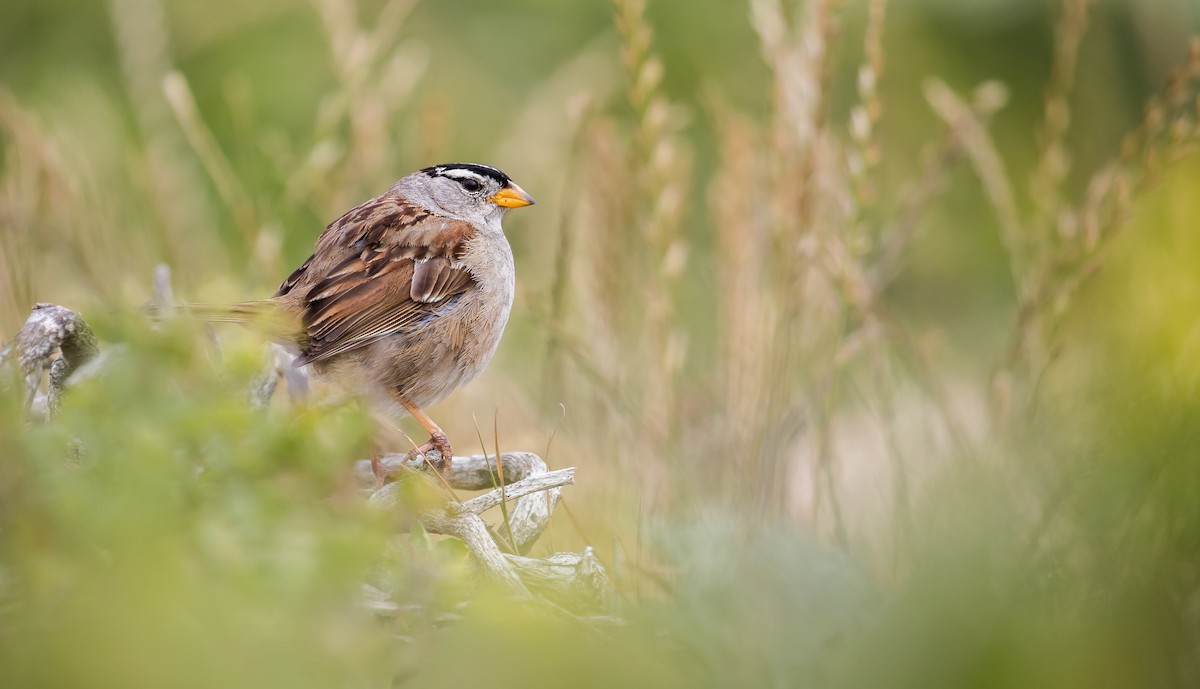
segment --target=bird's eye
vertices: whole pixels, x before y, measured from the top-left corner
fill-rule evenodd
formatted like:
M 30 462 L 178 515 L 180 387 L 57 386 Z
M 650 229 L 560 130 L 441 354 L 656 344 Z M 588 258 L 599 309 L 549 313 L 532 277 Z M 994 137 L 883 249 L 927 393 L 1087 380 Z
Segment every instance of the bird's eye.
M 471 178 L 465 178 L 460 181 L 460 183 L 465 190 L 469 192 L 476 192 L 480 190 L 482 186 L 480 182 Z

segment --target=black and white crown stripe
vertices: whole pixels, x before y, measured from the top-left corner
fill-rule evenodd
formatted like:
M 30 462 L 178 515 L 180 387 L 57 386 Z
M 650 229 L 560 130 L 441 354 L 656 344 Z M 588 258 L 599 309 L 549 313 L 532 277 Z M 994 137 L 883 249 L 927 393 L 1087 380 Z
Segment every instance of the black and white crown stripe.
M 428 167 L 421 171 L 430 176 L 440 176 L 461 179 L 473 177 L 491 178 L 502 188 L 511 183 L 511 179 L 503 172 L 490 166 L 468 163 L 453 163 Z

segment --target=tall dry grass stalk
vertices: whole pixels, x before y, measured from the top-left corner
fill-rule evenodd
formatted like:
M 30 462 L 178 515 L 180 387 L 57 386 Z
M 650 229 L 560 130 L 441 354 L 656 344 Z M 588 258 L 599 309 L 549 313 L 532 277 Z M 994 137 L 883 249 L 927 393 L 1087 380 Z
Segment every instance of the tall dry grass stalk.
M 565 160 L 575 179 L 588 181 L 568 197 L 575 211 L 569 232 L 581 240 L 560 247 L 550 300 L 557 315 L 550 318 L 550 369 L 579 380 L 577 386 L 555 381 L 550 390 L 576 390 L 565 399 L 571 415 L 588 418 L 583 441 L 601 456 L 638 476 L 643 494 L 655 500 L 670 495 L 671 463 L 679 457 L 674 442 L 680 435 L 685 397 L 681 379 L 688 343 L 681 317 L 681 280 L 688 264 L 687 199 L 691 183 L 691 156 L 681 132 L 687 115 L 662 93 L 663 65 L 655 50 L 643 0 L 615 0 L 613 6 L 627 86 L 619 117 L 588 108 L 577 117 L 577 161 Z M 566 271 L 569 264 L 584 276 L 567 303 Z M 647 462 L 637 454 L 646 453 L 659 461 Z M 563 313 L 569 310 L 574 316 L 569 327 Z
M 146 231 L 155 235 L 164 259 L 174 265 L 181 265 L 185 256 L 198 250 L 207 255 L 221 255 L 210 242 L 217 237 L 210 231 L 217 221 L 206 200 L 202 175 L 188 153 L 188 146 L 173 123 L 170 109 L 161 92 L 162 82 L 174 68 L 171 45 L 163 5 L 157 0 L 109 0 L 108 7 L 128 102 L 136 120 L 141 146 L 137 173 L 148 207 L 154 211 L 147 220 Z
M 664 69 L 661 59 L 653 51 L 651 28 L 645 19 L 645 0 L 615 0 L 615 22 L 622 39 L 621 54 L 629 82 L 627 95 L 635 123 L 627 167 L 637 186 L 633 220 L 639 234 L 636 259 L 644 272 L 641 286 L 644 312 L 645 338 L 640 347 L 646 359 L 641 394 L 641 407 L 646 429 L 665 440 L 677 433 L 679 377 L 686 353 L 687 337 L 678 322 L 679 282 L 687 263 L 690 240 L 684 233 L 686 197 L 690 189 L 690 160 L 684 141 L 679 135 L 685 119 L 683 113 L 660 90 Z M 666 449 L 662 439 L 656 445 Z
M 403 156 L 395 124 L 408 105 L 410 95 L 425 71 L 427 60 L 424 50 L 398 36 L 416 0 L 390 0 L 367 27 L 362 26 L 355 2 L 344 0 L 315 0 L 315 7 L 327 39 L 329 63 L 338 83 L 324 96 L 308 138 L 293 142 L 272 132 L 269 123 L 254 122 L 247 113 L 233 113 L 253 138 L 246 150 L 236 151 L 243 162 L 261 162 L 276 172 L 280 195 L 263 195 L 261 187 L 252 193 L 227 152 L 217 142 L 206 120 L 209 115 L 198 110 L 185 74 L 172 70 L 164 71 L 158 83 L 191 154 L 183 154 L 169 163 L 186 172 L 195 160 L 212 183 L 240 238 L 228 250 L 233 256 L 248 257 L 253 279 L 272 282 L 288 268 L 282 260 L 286 227 L 297 222 L 296 208 L 306 208 L 313 217 L 325 218 L 357 202 L 393 181 Z M 144 100 L 155 102 L 159 94 L 145 95 Z M 125 35 L 118 21 L 118 37 Z M 145 0 L 113 0 L 123 3 Z M 166 60 L 151 60 L 156 65 Z
M 873 296 L 866 261 L 873 232 L 844 230 L 862 221 L 882 149 L 875 132 L 882 108 L 876 88 L 883 69 L 882 36 L 885 4 L 872 2 L 859 82 L 861 101 L 853 112 L 848 143 L 828 117 L 832 46 L 837 35 L 837 2 L 813 2 L 794 18 L 774 0 L 753 0 L 750 13 L 773 77 L 772 115 L 766 124 L 714 105 L 720 143 L 718 168 L 708 186 L 716 243 L 708 301 L 715 306 L 716 355 L 699 378 L 682 377 L 685 337 L 679 281 L 689 262 L 688 253 L 702 243 L 681 214 L 690 181 L 682 112 L 660 93 L 664 65 L 654 52 L 643 1 L 617 0 L 615 16 L 628 83 L 629 133 L 626 145 L 620 119 L 599 118 L 589 126 L 584 152 L 595 197 L 586 204 L 591 278 L 580 299 L 593 320 L 573 356 L 579 373 L 600 379 L 610 401 L 596 405 L 596 438 L 622 457 L 621 447 L 650 448 L 662 461 L 637 468 L 644 487 L 663 498 L 685 492 L 779 516 L 795 509 L 798 441 L 808 444 L 817 459 L 809 468 L 819 484 L 811 518 L 825 521 L 842 539 L 831 436 L 843 371 L 853 365 L 858 349 L 846 343 L 879 340 L 879 318 L 868 318 Z M 886 351 L 873 345 L 864 349 L 886 370 Z M 608 202 L 614 198 L 638 199 L 625 207 Z
M 1077 52 L 1087 7 L 1067 1 L 1057 34 L 1059 42 L 1052 85 L 1047 97 L 1042 158 L 1036 176 L 1050 191 L 1035 192 L 1033 216 L 1022 220 L 1018 230 L 1031 248 L 1025 256 L 1018 245 L 1009 249 L 1019 296 L 1018 311 L 1007 356 L 997 366 L 992 385 L 993 406 L 999 421 L 1007 420 L 1027 409 L 1036 394 L 1038 383 L 1063 350 L 1062 327 L 1078 286 L 1099 268 L 1102 246 L 1126 224 L 1132 196 L 1155 180 L 1163 165 L 1195 152 L 1200 130 L 1197 125 L 1200 104 L 1200 39 L 1192 39 L 1186 62 L 1171 75 L 1162 94 L 1148 101 L 1142 123 L 1124 139 L 1119 154 L 1089 175 L 1079 199 L 1059 197 L 1069 167 L 1062 142 L 1068 117 L 1066 103 L 1071 79 L 1059 73 L 1072 72 L 1075 58 L 1064 53 L 1062 42 Z M 1001 218 L 1012 212 L 996 202 L 994 190 L 1005 182 L 976 163 L 975 167 Z
M 73 146 L 33 111 L 22 106 L 13 96 L 0 88 L 0 138 L 3 142 L 4 159 L 0 165 L 0 278 L 7 289 L 0 290 L 0 323 L 13 326 L 10 332 L 0 325 L 0 340 L 16 331 L 35 302 L 87 293 L 112 297 L 120 293 L 121 283 L 111 275 L 111 266 L 142 256 L 147 242 L 140 237 L 126 237 L 127 224 L 119 220 L 110 196 L 120 185 L 100 185 L 86 161 L 75 156 Z M 67 282 L 58 278 L 64 274 L 77 278 Z M 148 242 L 156 244 L 153 234 Z
M 43 212 L 54 205 L 51 197 L 70 193 L 57 184 L 63 179 L 55 152 L 48 147 L 35 121 L 6 93 L 0 92 L 0 130 L 7 142 L 0 191 L 0 224 L 5 230 L 0 232 L 0 278 L 6 286 L 0 306 L 0 322 L 17 324 L 35 299 L 35 286 L 32 271 L 34 252 L 31 233 L 14 230 L 35 225 Z M 7 341 L 13 333 L 0 330 L 0 340 Z
M 1049 82 L 1046 90 L 1042 122 L 1037 134 L 1039 153 L 1038 163 L 1030 179 L 1030 194 L 1040 221 L 1044 226 L 1042 236 L 1029 238 L 1035 242 L 1050 240 L 1050 226 L 1056 222 L 1061 203 L 1062 185 L 1066 181 L 1070 167 L 1069 153 L 1065 141 L 1071 118 L 1070 98 L 1074 85 L 1080 47 L 1087 28 L 1088 15 L 1094 0 L 1065 0 L 1062 5 L 1062 13 L 1056 28 L 1053 61 Z
M 681 260 L 704 242 L 674 210 L 679 179 L 686 180 L 686 139 L 677 110 L 659 91 L 664 67 L 655 54 L 643 2 L 617 0 L 615 17 L 629 86 L 629 117 L 600 116 L 588 124 L 583 144 L 584 163 L 594 188 L 582 210 L 590 278 L 579 296 L 588 335 L 575 341 L 569 369 L 591 382 L 594 439 L 620 462 L 626 447 L 651 448 L 660 461 L 637 469 L 646 490 L 676 494 L 698 486 L 705 500 L 723 500 L 766 516 L 796 516 L 837 542 L 853 536 L 844 502 L 855 489 L 843 456 L 849 419 L 863 417 L 880 450 L 859 473 L 867 471 L 890 487 L 887 500 L 901 539 L 914 485 L 912 455 L 949 451 L 964 458 L 979 455 L 982 429 L 1000 430 L 1014 408 L 1027 408 L 1036 379 L 1054 357 L 1054 334 L 1075 285 L 1091 270 L 1102 242 L 1119 226 L 1131 192 L 1167 149 L 1177 156 L 1194 134 L 1195 55 L 1150 110 L 1125 158 L 1095 172 L 1078 199 L 1070 193 L 1067 143 L 1074 76 L 1092 2 L 1067 0 L 1057 29 L 1043 121 L 1033 142 L 1039 157 L 1029 185 L 1016 182 L 988 128 L 1009 98 L 1004 85 L 988 81 L 964 98 L 936 79 L 927 81 L 926 98 L 942 128 L 898 193 L 880 194 L 878 175 L 888 148 L 879 133 L 885 110 L 880 88 L 884 76 L 886 0 L 867 1 L 854 94 L 845 122 L 831 116 L 833 50 L 842 39 L 839 2 L 817 0 L 794 8 L 776 0 L 749 0 L 750 19 L 771 77 L 771 113 L 763 120 L 739 114 L 715 97 L 712 112 L 719 141 L 717 166 L 707 184 L 714 252 Z M 1019 306 L 1011 351 L 989 377 L 962 393 L 962 379 L 948 380 L 911 324 L 892 313 L 886 296 L 930 213 L 964 163 L 977 175 L 1007 252 Z M 704 298 L 715 306 L 715 345 L 702 377 L 680 376 L 675 342 L 699 338 L 696 328 L 682 329 L 679 270 L 710 265 L 713 279 Z M 994 401 L 986 419 L 963 418 L 962 395 Z M 603 202 L 615 198 L 639 199 L 626 207 Z
M 731 454 L 717 453 L 704 470 L 720 484 L 736 485 L 754 474 L 753 458 L 763 451 L 763 442 L 769 439 L 771 410 L 762 394 L 775 372 L 770 359 L 762 355 L 764 347 L 779 329 L 779 313 L 765 297 L 766 277 L 761 269 L 769 255 L 767 227 L 757 211 L 766 200 L 759 183 L 764 163 L 764 135 L 750 119 L 727 111 L 719 113 L 720 146 L 719 171 L 709 188 L 709 202 L 713 211 L 717 236 L 716 250 L 721 259 L 714 262 L 718 289 L 719 350 L 718 393 L 723 414 L 713 419 L 714 431 L 707 440 L 727 450 L 741 449 Z

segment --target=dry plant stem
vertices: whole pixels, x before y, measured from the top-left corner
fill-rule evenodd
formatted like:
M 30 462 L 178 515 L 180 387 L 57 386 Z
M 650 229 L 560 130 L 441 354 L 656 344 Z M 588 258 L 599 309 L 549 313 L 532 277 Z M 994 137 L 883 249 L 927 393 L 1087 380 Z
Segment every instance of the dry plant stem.
M 546 364 L 543 387 L 547 398 L 554 398 L 562 390 L 553 390 L 553 386 L 561 385 L 563 357 L 561 351 L 563 347 L 561 333 L 567 331 L 566 321 L 568 288 L 572 280 L 571 264 L 573 259 L 576 234 L 573 219 L 578 216 L 583 197 L 583 185 L 579 183 L 583 166 L 580 162 L 584 136 L 591 121 L 591 114 L 589 106 L 582 112 L 572 132 L 563 179 L 561 210 L 558 222 L 558 234 L 559 240 L 554 259 L 553 276 L 551 280 L 546 349 Z
M 884 323 L 895 346 L 897 353 L 914 373 L 914 379 L 919 382 L 926 393 L 933 401 L 949 436 L 954 444 L 956 454 L 963 457 L 972 457 L 974 453 L 965 425 L 959 417 L 941 378 L 937 374 L 928 354 L 899 322 L 892 321 Z
M 818 192 L 817 174 L 819 146 L 825 135 L 827 127 L 826 108 L 830 90 L 829 85 L 832 63 L 830 47 L 836 36 L 836 23 L 834 17 L 841 0 L 816 0 L 809 4 L 805 25 L 803 41 L 806 46 L 816 46 L 810 49 L 813 54 L 808 68 L 815 88 L 812 96 L 815 100 L 810 109 L 810 140 L 802 141 L 803 160 L 800 179 L 801 183 L 796 201 L 801 217 L 802 226 L 812 230 L 817 202 L 814 198 Z
M 629 81 L 628 100 L 636 119 L 632 157 L 633 175 L 638 187 L 636 227 L 641 228 L 641 240 L 645 248 L 644 339 L 640 344 L 645 362 L 656 362 L 642 373 L 642 425 L 664 443 L 677 423 L 676 377 L 684 364 L 687 339 L 674 311 L 675 293 L 687 262 L 687 242 L 683 232 L 687 180 L 690 174 L 690 161 L 678 132 L 683 127 L 679 109 L 667 99 L 660 88 L 664 72 L 662 60 L 653 50 L 653 32 L 645 16 L 645 0 L 614 0 L 615 22 L 622 39 L 621 53 Z
M 832 387 L 825 363 L 835 350 L 846 316 L 836 294 L 839 274 L 847 256 L 845 227 L 856 220 L 846 206 L 853 203 L 853 185 L 843 171 L 836 138 L 831 134 L 827 113 L 830 86 L 831 44 L 837 32 L 838 0 L 815 0 L 793 10 L 778 0 L 754 0 L 750 3 L 751 19 L 772 77 L 772 109 L 764 163 L 759 166 L 767 180 L 767 195 L 758 214 L 764 216 L 767 264 L 762 272 L 769 280 L 762 291 L 773 332 L 762 344 L 769 373 L 760 394 L 767 418 L 784 419 L 798 413 L 815 428 L 819 475 L 825 475 L 833 459 L 819 427 L 832 417 L 832 397 L 824 393 Z M 785 449 L 792 437 L 784 424 L 772 422 L 757 454 L 751 489 L 756 504 L 765 514 L 783 511 L 791 466 Z M 837 495 L 818 482 L 819 500 L 836 501 Z M 788 296 L 776 300 L 771 294 Z
M 0 180 L 0 213 L 9 227 L 40 227 L 45 208 L 58 190 L 51 182 L 60 178 L 54 156 L 36 119 L 18 104 L 6 90 L 0 89 L 0 135 L 8 149 L 4 175 Z M 0 278 L 7 287 L 0 295 L 0 322 L 15 322 L 33 300 L 35 289 L 33 237 L 28 232 L 0 231 Z
M 980 179 L 983 189 L 995 211 L 1000 227 L 1001 238 L 1009 255 L 1012 277 L 1022 300 L 1028 294 L 1030 269 L 1028 252 L 1024 248 L 1023 234 L 1015 199 L 1003 161 L 996 146 L 976 108 L 969 107 L 942 81 L 930 78 L 925 87 L 926 98 L 960 143 Z M 978 91 L 978 97 L 985 99 L 995 98 L 1006 100 L 998 85 L 984 84 Z M 988 89 L 996 91 L 995 96 L 985 94 Z
M 999 365 L 993 375 L 993 407 L 1003 415 L 1012 405 L 1010 389 L 1013 375 L 1021 366 L 1026 366 L 1031 377 L 1035 378 L 1050 362 L 1046 350 L 1038 351 L 1034 346 L 1036 339 L 1047 345 L 1051 338 L 1042 317 L 1041 292 L 1047 291 L 1047 283 L 1051 282 L 1057 247 L 1070 238 L 1067 226 L 1074 223 L 1075 215 L 1067 212 L 1062 196 L 1062 188 L 1070 169 L 1070 156 L 1064 141 L 1070 125 L 1070 96 L 1073 89 L 1081 42 L 1087 30 L 1089 9 L 1095 0 L 1065 0 L 1062 4 L 1062 14 L 1056 27 L 1053 63 L 1045 97 L 1043 120 L 1037 133 L 1039 159 L 1031 179 L 1030 193 L 1035 212 L 1029 231 L 1023 234 L 1023 245 L 1012 248 L 1021 253 L 1011 257 L 1015 269 L 1019 258 L 1026 274 L 1023 282 L 1018 281 L 1018 316 L 1007 361 Z
M 887 0 L 869 0 L 867 11 L 867 23 L 864 35 L 864 57 L 858 73 L 857 85 L 859 102 L 851 111 L 849 129 L 854 148 L 850 152 L 850 173 L 856 201 L 855 212 L 862 232 L 863 215 L 875 204 L 876 196 L 872 175 L 882 157 L 882 148 L 878 136 L 878 125 L 882 117 L 883 104 L 878 91 L 884 68 L 883 37 Z
M 1087 29 L 1089 9 L 1095 0 L 1065 0 L 1062 4 L 1062 15 L 1056 28 L 1053 64 L 1045 98 L 1043 120 L 1037 136 L 1040 152 L 1038 163 L 1031 180 L 1031 194 L 1039 216 L 1042 234 L 1029 238 L 1043 247 L 1053 244 L 1053 237 L 1045 235 L 1057 220 L 1061 207 L 1061 189 L 1070 168 L 1070 160 L 1064 141 L 1070 122 L 1070 96 L 1073 90 L 1080 45 Z
M 921 219 L 946 184 L 947 173 L 963 158 L 963 151 L 957 139 L 948 131 L 939 143 L 922 154 L 922 168 L 916 179 L 905 187 L 900 195 L 902 201 L 894 222 L 883 226 L 880 238 L 880 257 L 876 260 L 872 276 L 873 290 L 876 294 L 881 293 L 898 275 L 905 250 L 917 235 L 921 227 Z
M 496 467 L 499 486 L 495 486 L 501 490 L 501 508 L 504 520 L 504 524 L 507 531 L 509 548 L 515 548 L 516 543 L 511 524 L 509 512 L 507 508 L 507 498 L 505 494 L 505 479 L 503 471 L 503 462 L 497 462 Z M 496 456 L 500 455 L 498 423 L 498 409 L 493 418 L 494 446 Z
M 1128 219 L 1133 194 L 1148 187 L 1163 164 L 1193 150 L 1200 133 L 1195 124 L 1200 107 L 1196 92 L 1200 82 L 1200 37 L 1191 41 L 1187 62 L 1172 74 L 1163 93 L 1149 102 L 1142 122 L 1136 131 L 1126 137 L 1119 157 L 1093 174 L 1083 200 L 1074 208 L 1064 208 L 1052 220 L 1058 223 L 1059 236 L 1047 239 L 1038 256 L 1029 297 L 1021 306 L 1007 357 L 998 368 L 994 379 L 1011 384 L 1015 373 L 1022 370 L 1033 384 L 1025 396 L 1029 396 L 1062 349 L 1059 330 L 1074 293 L 1084 281 L 1100 268 L 1099 251 L 1104 239 L 1111 239 Z M 1065 13 L 1063 23 L 1070 21 Z
M 894 475 L 892 483 L 894 526 L 898 539 L 902 544 L 907 540 L 910 517 L 910 504 L 911 500 L 909 472 L 899 438 L 897 413 L 894 402 L 899 383 L 896 379 L 892 363 L 880 340 L 877 340 L 872 348 L 875 352 L 870 362 L 875 371 L 874 379 L 879 391 L 877 398 L 877 415 L 883 429 L 885 442 L 893 461 Z
M 216 137 L 206 123 L 200 113 L 186 78 L 180 72 L 170 72 L 163 79 L 162 90 L 189 144 L 226 205 L 230 209 L 247 248 L 253 247 L 261 224 L 255 208 L 234 167 L 222 151 Z
M 1090 179 L 1085 196 L 1073 208 L 1055 197 L 1048 202 L 1038 199 L 1038 243 L 1032 247 L 1027 288 L 1022 293 L 1006 358 L 997 364 L 992 376 L 992 405 L 998 419 L 1009 418 L 1012 411 L 1028 409 L 1040 382 L 1063 348 L 1061 329 L 1075 290 L 1100 267 L 1099 250 L 1128 219 L 1133 194 L 1145 188 L 1163 163 L 1188 150 L 1200 135 L 1194 124 L 1197 113 L 1197 88 L 1200 83 L 1200 39 L 1192 39 L 1187 63 L 1171 75 L 1163 94 L 1149 101 L 1142 124 L 1125 138 L 1119 158 L 1100 168 Z M 1047 101 L 1045 146 L 1054 147 L 1053 137 L 1061 137 L 1069 118 L 1064 98 L 1053 93 L 1067 88 L 1085 23 L 1088 1 L 1070 0 L 1066 5 L 1059 29 L 1055 71 Z M 1066 154 L 1047 149 L 1043 184 L 1048 185 L 1066 175 Z M 1049 212 L 1042 207 L 1052 202 Z
M 878 294 L 896 277 L 903 252 L 919 232 L 921 218 L 945 187 L 948 172 L 966 156 L 966 139 L 954 122 L 948 121 L 946 131 L 939 142 L 922 154 L 922 168 L 915 181 L 905 186 L 900 196 L 902 200 L 896 220 L 883 226 L 879 241 L 881 254 L 872 271 L 874 292 Z M 938 82 L 931 89 L 944 104 L 943 110 L 952 113 L 955 119 L 965 117 L 976 120 L 980 126 L 985 125 L 995 113 L 1006 104 L 1007 95 L 1000 83 L 988 82 L 976 89 L 975 96 L 966 110 L 951 92 L 948 98 L 941 98 L 948 89 Z
M 124 85 L 143 145 L 138 155 L 144 156 L 145 180 L 158 222 L 149 222 L 146 227 L 158 233 L 160 255 L 165 255 L 173 264 L 185 255 L 183 247 L 197 248 L 197 238 L 190 230 L 211 226 L 210 212 L 202 191 L 205 187 L 201 172 L 186 153 L 188 146 L 175 123 L 170 104 L 164 99 L 163 82 L 174 68 L 165 5 L 157 0 L 109 0 L 107 4 L 112 23 L 114 43 L 119 57 Z
M 839 545 L 845 547 L 849 543 L 847 530 L 839 498 L 834 471 L 834 457 L 832 445 L 832 412 L 835 407 L 832 382 L 826 382 L 824 394 L 819 398 L 821 403 L 814 421 L 818 480 L 814 495 L 814 522 L 819 519 L 824 500 L 828 500 L 834 538 Z
M 756 171 L 762 160 L 759 154 L 761 139 L 752 121 L 734 114 L 723 103 L 717 103 L 715 114 L 721 134 L 720 163 L 709 192 L 709 203 L 716 221 L 718 260 L 714 268 L 718 283 L 717 305 L 720 328 L 720 395 L 727 409 L 728 421 L 725 436 L 728 448 L 739 450 L 731 463 L 712 453 L 713 465 L 700 472 L 701 476 L 731 486 L 735 477 L 744 475 L 752 459 L 760 456 L 770 413 L 761 391 L 772 372 L 767 357 L 763 355 L 769 315 L 758 268 L 764 261 L 764 228 L 754 211 L 762 196 L 755 187 Z
M 374 187 L 386 178 L 398 152 L 387 123 L 394 122 L 410 101 L 411 95 L 427 65 L 426 50 L 401 39 L 403 27 L 416 2 L 412 0 L 391 0 L 367 22 L 360 21 L 357 3 L 338 0 L 315 0 L 314 5 L 327 39 L 329 63 L 338 84 L 327 95 L 319 109 L 306 151 L 298 152 L 299 165 L 284 163 L 278 166 L 281 174 L 286 179 L 287 199 L 310 206 L 314 212 L 327 212 L 329 207 L 341 207 L 354 200 L 345 194 L 352 189 Z M 335 178 L 341 184 L 329 184 Z

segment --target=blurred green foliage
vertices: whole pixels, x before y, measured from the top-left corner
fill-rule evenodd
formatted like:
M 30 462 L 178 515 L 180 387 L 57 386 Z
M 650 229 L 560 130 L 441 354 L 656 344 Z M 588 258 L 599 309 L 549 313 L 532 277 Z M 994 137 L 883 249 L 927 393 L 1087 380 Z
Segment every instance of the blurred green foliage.
M 864 143 L 854 132 L 871 12 L 883 2 L 779 3 L 788 39 L 799 39 L 813 8 L 833 9 L 814 92 L 778 76 L 786 61 L 765 50 L 751 13 L 775 2 L 651 2 L 632 28 L 613 21 L 636 2 L 259 0 L 6 0 L 0 21 L 0 341 L 12 337 L 35 300 L 67 304 L 85 314 L 113 355 L 104 373 L 74 387 L 54 421 L 29 420 L 11 378 L 0 384 L 0 687 L 656 686 L 1171 687 L 1200 683 L 1200 259 L 1196 92 L 1168 86 L 1200 22 L 1198 6 L 1186 1 L 1062 3 L 1088 7 L 1059 158 L 1043 120 L 1063 37 L 1061 5 L 1034 0 L 887 2 L 877 117 Z M 505 224 L 517 255 L 521 291 L 505 343 L 487 378 L 438 409 L 461 452 L 498 407 L 502 449 L 529 449 L 581 470 L 538 553 L 593 546 L 617 585 L 611 620 L 589 620 L 515 600 L 478 582 L 461 545 L 411 532 L 409 516 L 368 510 L 349 469 L 371 444 L 371 423 L 353 403 L 251 409 L 245 393 L 264 363 L 255 338 L 174 321 L 152 328 L 140 316 L 157 262 L 171 265 L 181 298 L 212 302 L 265 296 L 305 256 L 324 223 L 419 165 L 472 159 L 503 167 L 540 201 Z M 930 106 L 930 76 L 963 95 L 989 79 L 1006 85 L 1006 107 L 966 118 L 989 132 L 1033 269 L 1022 273 L 986 163 Z M 812 166 L 789 158 L 790 89 L 823 101 L 815 119 L 829 129 Z M 876 294 L 855 281 L 873 273 L 925 177 L 935 192 Z M 1089 245 L 1091 196 L 1111 159 L 1127 163 L 1112 179 L 1125 198 Z M 833 210 L 792 226 L 791 183 L 810 181 Z M 387 615 L 364 606 L 364 584 L 401 592 Z M 876 143 L 882 152 L 860 179 L 848 161 Z M 640 101 L 635 85 L 661 58 L 661 78 Z M 642 20 L 653 37 L 636 46 Z

